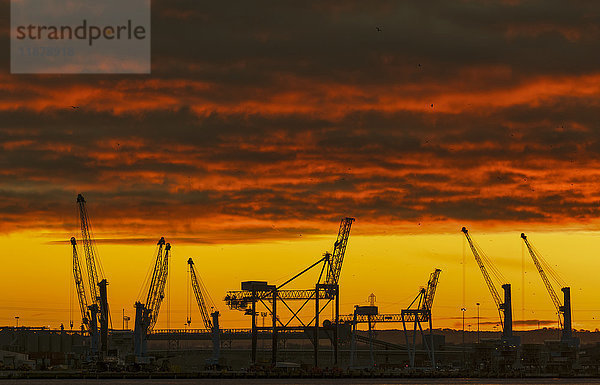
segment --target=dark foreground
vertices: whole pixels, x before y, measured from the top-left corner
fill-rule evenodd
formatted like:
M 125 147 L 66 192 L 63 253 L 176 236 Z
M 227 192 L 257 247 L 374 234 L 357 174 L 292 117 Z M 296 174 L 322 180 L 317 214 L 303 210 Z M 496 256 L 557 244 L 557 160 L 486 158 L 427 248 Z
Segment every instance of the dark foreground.
M 72 378 L 68 379 L 62 378 L 47 378 L 39 379 L 28 378 L 0 380 L 0 383 L 17 383 L 25 385 L 60 384 L 68 384 L 72 385 L 83 384 L 100 384 L 109 383 L 115 385 L 159 384 L 163 385 L 178 384 L 176 385 L 198 384 L 233 385 L 241 382 L 252 385 L 256 384 L 313 385 L 341 384 L 360 385 L 372 384 L 376 385 L 445 384 L 485 385 L 536 384 L 554 384 L 558 385 L 565 384 L 573 385 L 600 384 L 600 378 L 543 378 L 511 379 L 486 379 L 464 378 L 267 378 L 248 378 L 242 380 L 238 378 L 164 378 L 158 379 L 146 377 L 142 378 L 113 378 L 109 379 L 103 378 Z
M 287 373 L 247 372 L 237 371 L 180 373 L 166 372 L 102 372 L 62 371 L 58 372 L 46 371 L 2 371 L 0 375 L 0 381 L 5 382 L 17 381 L 24 384 L 41 384 L 58 380 L 62 383 L 102 383 L 109 379 L 111 384 L 131 384 L 154 382 L 164 384 L 176 383 L 181 384 L 196 383 L 200 382 L 204 384 L 231 384 L 241 381 L 250 384 L 275 383 L 288 384 L 323 384 L 336 383 L 359 384 L 424 384 L 428 383 L 489 384 L 600 384 L 600 377 L 582 376 L 564 377 L 542 376 L 501 377 L 485 376 L 467 376 L 463 373 L 410 373 L 394 371 L 369 372 L 365 371 L 318 373 Z

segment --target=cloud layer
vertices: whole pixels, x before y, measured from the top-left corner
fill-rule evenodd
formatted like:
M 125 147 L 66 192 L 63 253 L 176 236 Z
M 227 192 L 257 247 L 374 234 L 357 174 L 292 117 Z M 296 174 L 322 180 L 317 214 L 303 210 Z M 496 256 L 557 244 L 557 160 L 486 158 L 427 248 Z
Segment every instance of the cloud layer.
M 598 216 L 600 146 L 597 113 L 600 102 L 599 4 L 584 2 L 538 1 L 475 1 L 414 3 L 383 1 L 377 3 L 320 1 L 291 4 L 271 1 L 230 4 L 177 0 L 152 2 L 152 76 L 10 76 L 6 56 L 0 74 L 0 232 L 42 228 L 59 233 L 76 228 L 75 196 L 81 191 L 93 207 L 94 224 L 109 238 L 153 238 L 158 230 L 194 242 L 218 242 L 287 237 L 331 231 L 331 224 L 346 214 L 358 217 L 367 233 L 391 225 L 415 229 L 426 223 L 553 224 L 594 227 Z M 7 54 L 9 20 L 3 19 L 0 40 Z M 8 14 L 8 2 L 2 1 L 3 14 Z

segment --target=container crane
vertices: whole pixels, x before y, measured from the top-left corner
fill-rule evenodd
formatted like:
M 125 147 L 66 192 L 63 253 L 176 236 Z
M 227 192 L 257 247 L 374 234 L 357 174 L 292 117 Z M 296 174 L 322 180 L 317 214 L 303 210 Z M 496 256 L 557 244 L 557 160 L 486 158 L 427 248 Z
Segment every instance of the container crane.
M 147 336 L 152 330 L 157 321 L 161 304 L 165 296 L 165 290 L 168 274 L 168 268 L 170 255 L 171 245 L 165 242 L 164 236 L 157 243 L 158 249 L 153 269 L 148 281 L 144 283 L 143 287 L 147 289 L 146 301 L 143 303 L 139 301 L 135 302 L 136 314 L 134 328 L 134 352 L 137 358 L 146 356 L 147 350 L 146 346 Z
M 504 291 L 504 300 L 503 302 L 490 275 L 486 266 L 489 267 L 497 281 L 502 282 L 506 282 L 503 276 L 491 262 L 480 247 L 474 243 L 465 227 L 461 228 L 469 244 L 470 248 L 481 271 L 484 279 L 486 283 L 498 310 L 500 322 L 503 330 L 502 339 L 503 343 L 510 345 L 520 345 L 520 338 L 513 335 L 512 318 L 511 286 L 510 283 L 502 283 L 501 286 Z
M 341 219 L 338 235 L 332 253 L 327 252 L 317 261 L 278 286 L 268 284 L 264 281 L 248 281 L 242 282 L 241 291 L 228 291 L 225 300 L 226 304 L 232 309 L 241 310 L 252 316 L 252 362 L 256 363 L 257 332 L 259 328 L 256 325 L 256 304 L 267 299 L 271 299 L 272 309 L 267 309 L 271 312 L 273 337 L 272 342 L 272 363 L 276 364 L 277 352 L 277 334 L 279 330 L 285 330 L 293 320 L 297 320 L 304 327 L 308 327 L 299 317 L 300 310 L 312 299 L 315 303 L 315 314 L 313 319 L 308 322 L 314 329 L 315 366 L 317 366 L 318 359 L 319 317 L 322 311 L 333 301 L 334 311 L 333 329 L 334 363 L 337 364 L 337 339 L 339 316 L 339 279 L 352 224 L 356 218 L 346 217 Z M 314 289 L 284 289 L 288 284 L 317 267 L 321 269 Z M 283 322 L 278 318 L 276 306 L 277 300 L 281 301 L 291 314 L 291 319 L 287 322 Z M 302 305 L 297 309 L 292 310 L 286 301 L 303 301 Z M 319 304 L 321 300 L 327 301 L 323 306 Z
M 570 297 L 570 287 L 566 286 L 559 276 L 545 260 L 539 252 L 533 247 L 524 233 L 520 233 L 536 268 L 556 309 L 560 325 L 562 330 L 561 337 L 561 341 L 570 345 L 578 345 L 578 339 L 572 336 L 571 298 Z M 564 286 L 560 289 L 563 293 L 563 303 L 561 303 L 544 269 L 545 268 L 553 279 L 559 286 Z
M 220 314 L 210 296 L 200 277 L 197 275 L 194 263 L 192 258 L 189 258 L 188 261 L 191 285 L 201 314 L 205 329 L 211 331 L 212 335 L 213 349 L 213 356 L 206 362 L 210 366 L 216 366 L 219 364 L 220 350 L 220 339 L 219 316 Z M 188 323 L 191 323 L 191 315 L 188 315 Z

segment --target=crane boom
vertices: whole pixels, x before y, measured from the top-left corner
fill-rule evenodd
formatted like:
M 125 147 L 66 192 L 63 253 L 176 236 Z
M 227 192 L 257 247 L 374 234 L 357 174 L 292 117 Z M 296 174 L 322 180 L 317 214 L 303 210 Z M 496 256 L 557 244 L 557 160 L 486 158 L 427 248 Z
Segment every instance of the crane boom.
M 151 282 L 146 303 L 146 307 L 150 310 L 150 318 L 148 326 L 148 331 L 151 331 L 155 325 L 157 321 L 161 304 L 165 296 L 165 290 L 168 274 L 168 265 L 171 246 L 169 243 L 165 243 L 164 237 L 161 237 L 158 243 L 159 247 Z
M 95 246 L 91 233 L 91 227 L 84 197 L 80 194 L 77 195 L 77 201 L 79 209 L 82 240 L 86 263 L 90 294 L 92 303 L 100 305 L 99 300 L 100 297 L 98 284 L 100 281 L 97 266 L 98 259 L 96 255 Z
M 346 248 L 352 223 L 354 222 L 355 218 L 346 217 L 341 220 L 338 235 L 334 246 L 333 253 L 330 257 L 329 262 L 329 267 L 327 272 L 325 284 L 334 285 L 338 284 Z
M 196 272 L 194 263 L 192 258 L 189 258 L 188 261 L 191 283 L 196 300 L 200 311 L 205 328 L 212 331 L 214 326 L 211 315 L 209 312 L 209 304 L 213 309 L 214 305 L 208 293 L 203 287 Z
M 481 257 L 470 236 L 467 229 L 464 226 L 461 231 L 463 232 L 469 244 L 470 248 L 481 271 L 485 281 L 496 305 L 499 311 L 500 321 L 503 326 L 503 318 L 502 311 L 503 303 L 499 294 L 481 258 Z
M 220 355 L 220 339 L 219 312 L 216 308 L 209 294 L 196 273 L 195 266 L 192 258 L 188 258 L 188 263 L 189 267 L 191 284 L 202 318 L 205 328 L 211 331 L 212 335 L 213 353 L 210 359 L 205 360 L 209 367 L 215 368 L 219 367 Z M 192 321 L 188 314 L 188 323 Z M 209 313 L 209 305 L 211 310 Z
M 426 311 L 431 310 L 437 286 L 439 280 L 439 276 L 441 272 L 441 269 L 435 269 L 431 274 L 428 282 L 427 289 L 425 294 L 425 298 L 422 304 L 421 309 Z
M 562 305 L 557 295 L 546 274 L 541 265 L 539 258 L 537 254 L 528 240 L 526 235 L 523 233 L 521 233 L 521 238 L 522 238 L 535 265 L 547 290 L 556 309 L 559 314 L 562 314 L 561 307 L 562 309 Z M 559 316 L 560 323 L 562 327 L 563 321 Z
M 76 244 L 76 238 L 72 237 L 70 241 L 72 246 L 73 253 L 72 264 L 74 279 L 75 286 L 77 294 L 80 310 L 82 322 L 88 330 L 89 328 L 89 322 L 88 305 L 84 282 L 82 272 L 81 265 L 78 254 Z

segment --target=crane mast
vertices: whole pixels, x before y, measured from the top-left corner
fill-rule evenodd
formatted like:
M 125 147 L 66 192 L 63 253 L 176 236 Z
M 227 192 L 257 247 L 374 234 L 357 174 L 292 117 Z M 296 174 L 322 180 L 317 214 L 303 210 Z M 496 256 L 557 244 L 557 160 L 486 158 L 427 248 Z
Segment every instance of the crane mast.
M 500 322 L 503 330 L 502 340 L 507 343 L 517 345 L 520 343 L 520 338 L 516 336 L 513 336 L 512 321 L 512 310 L 511 287 L 509 283 L 502 284 L 502 288 L 504 291 L 504 300 L 503 302 L 489 274 L 478 249 L 471 238 L 466 228 L 462 227 L 461 231 L 463 232 L 467 240 L 471 250 L 480 269 L 498 310 Z
M 329 285 L 336 285 L 338 284 L 346 248 L 350 232 L 351 226 L 355 219 L 354 218 L 346 217 L 341 220 L 337 238 L 334 246 L 333 253 L 329 256 L 329 260 L 325 283 Z
M 72 263 L 75 287 L 77 294 L 79 306 L 82 320 L 82 324 L 89 330 L 89 320 L 88 305 L 85 288 L 82 272 L 81 265 L 78 254 L 76 245 L 77 245 L 75 237 L 71 237 L 71 242 L 73 254 Z M 71 327 L 73 326 L 71 323 Z
M 542 265 L 543 258 L 541 256 L 530 243 L 527 237 L 524 233 L 521 233 L 521 237 L 525 244 L 536 268 L 556 309 L 559 318 L 559 322 L 562 329 L 561 340 L 570 343 L 574 341 L 572 334 L 571 302 L 570 297 L 570 287 L 564 287 L 560 289 L 563 292 L 564 304 L 561 303 Z

